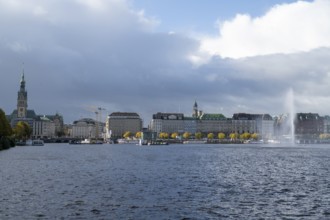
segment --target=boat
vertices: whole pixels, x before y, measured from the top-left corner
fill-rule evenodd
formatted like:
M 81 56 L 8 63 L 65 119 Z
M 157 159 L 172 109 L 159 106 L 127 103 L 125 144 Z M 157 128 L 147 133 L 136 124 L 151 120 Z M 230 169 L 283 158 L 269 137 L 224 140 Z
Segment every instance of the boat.
M 164 141 L 151 141 L 153 142 L 148 142 L 147 144 L 148 146 L 153 145 L 168 145 L 168 142 Z
M 103 144 L 103 142 L 98 140 L 85 139 L 81 141 L 81 144 Z
M 246 144 L 262 144 L 266 143 L 262 140 L 247 140 L 242 143 Z
M 81 141 L 81 144 L 90 144 L 91 142 L 91 140 L 89 139 L 85 139 Z
M 271 144 L 278 144 L 282 143 L 278 140 L 275 140 L 271 139 L 266 141 L 268 142 L 266 143 Z
M 183 141 L 183 144 L 205 144 L 208 142 L 204 140 L 186 140 L 188 141 Z
M 69 144 L 75 144 L 73 145 L 81 144 L 81 141 L 79 140 L 71 140 L 70 139 Z
M 39 139 L 35 140 L 32 140 L 32 146 L 44 146 L 44 141 Z
M 147 141 L 145 140 L 140 139 L 138 144 L 135 144 L 140 146 L 147 145 Z
M 118 139 L 117 142 L 118 140 L 118 144 L 139 144 L 139 140 L 136 140 L 132 139 L 134 140 L 122 139 Z

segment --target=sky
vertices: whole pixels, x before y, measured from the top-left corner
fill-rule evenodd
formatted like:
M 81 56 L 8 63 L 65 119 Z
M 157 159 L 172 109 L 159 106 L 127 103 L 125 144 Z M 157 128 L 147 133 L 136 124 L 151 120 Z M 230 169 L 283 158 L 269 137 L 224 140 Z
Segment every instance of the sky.
M 136 112 L 144 119 L 144 126 L 148 125 L 153 114 L 159 112 L 192 114 L 193 105 L 196 100 L 200 110 L 206 113 L 221 113 L 230 118 L 235 113 L 246 113 L 279 115 L 286 112 L 286 98 L 288 91 L 293 90 L 295 108 L 297 112 L 312 112 L 327 116 L 330 112 L 330 0 L 299 1 L 279 0 L 232 1 L 218 0 L 191 1 L 187 0 L 50 0 L 0 0 L 0 106 L 8 115 L 15 109 L 21 75 L 24 68 L 29 109 L 34 109 L 37 114 L 62 114 L 66 123 L 86 117 L 95 118 L 95 108 L 103 108 L 102 118 L 115 111 Z

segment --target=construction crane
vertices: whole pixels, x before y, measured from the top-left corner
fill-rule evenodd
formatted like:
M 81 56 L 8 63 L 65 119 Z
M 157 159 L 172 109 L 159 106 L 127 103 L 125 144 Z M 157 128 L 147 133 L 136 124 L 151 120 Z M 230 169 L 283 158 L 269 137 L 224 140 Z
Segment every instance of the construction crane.
M 107 109 L 104 109 L 106 108 L 91 106 L 89 106 L 85 109 L 91 112 L 95 113 L 95 138 L 96 140 L 99 139 L 99 124 L 102 119 L 102 111 Z
M 99 121 L 103 122 L 102 113 L 102 111 L 105 111 L 107 109 L 100 107 L 98 107 L 97 110 L 98 110 L 100 115 L 98 116 L 100 116 L 100 120 Z

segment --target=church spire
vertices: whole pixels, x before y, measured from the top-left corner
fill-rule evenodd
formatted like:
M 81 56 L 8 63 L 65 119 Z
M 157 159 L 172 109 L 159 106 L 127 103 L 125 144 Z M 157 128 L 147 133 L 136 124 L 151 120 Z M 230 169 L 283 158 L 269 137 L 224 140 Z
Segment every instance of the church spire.
M 27 106 L 28 108 L 27 101 L 27 92 L 25 89 L 25 82 L 24 67 L 22 73 L 21 77 L 20 86 L 20 90 L 18 91 L 17 104 L 17 117 L 20 118 L 26 118 L 27 116 Z
M 198 107 L 196 99 L 195 102 L 193 106 L 193 117 L 198 117 Z
M 21 78 L 21 82 L 25 82 L 24 69 L 23 70 Z
M 21 79 L 20 83 L 21 85 L 20 84 L 21 91 L 25 91 L 25 78 L 24 71 L 24 67 L 23 65 L 22 76 L 21 74 Z M 24 66 L 24 63 L 23 64 Z

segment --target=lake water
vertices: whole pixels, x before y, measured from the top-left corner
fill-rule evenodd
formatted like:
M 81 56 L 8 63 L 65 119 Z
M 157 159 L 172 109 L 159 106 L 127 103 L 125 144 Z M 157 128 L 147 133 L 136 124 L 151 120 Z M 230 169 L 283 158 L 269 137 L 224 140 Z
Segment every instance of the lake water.
M 43 146 L 16 147 L 9 150 L 0 152 L 0 219 L 223 219 L 330 219 L 330 145 L 298 145 L 293 147 L 260 145 L 179 145 L 157 146 L 115 145 L 89 145 L 47 144 Z

